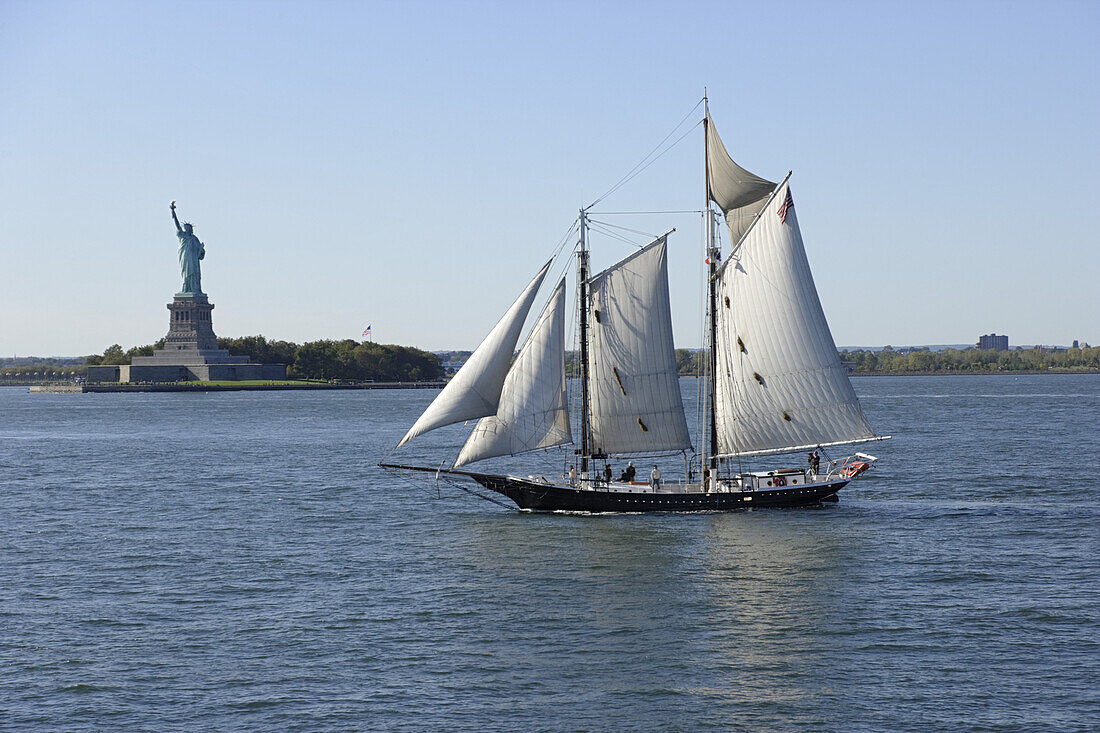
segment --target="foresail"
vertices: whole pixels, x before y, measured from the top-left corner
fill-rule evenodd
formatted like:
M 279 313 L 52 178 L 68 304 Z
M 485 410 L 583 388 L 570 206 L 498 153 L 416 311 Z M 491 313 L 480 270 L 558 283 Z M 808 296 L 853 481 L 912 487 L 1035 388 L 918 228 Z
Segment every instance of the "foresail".
M 719 455 L 726 456 L 762 453 L 820 445 L 854 442 L 875 438 L 838 356 L 808 264 L 788 183 L 782 184 L 738 249 L 728 258 L 718 276 L 716 407 Z
M 397 447 L 419 435 L 442 426 L 494 414 L 497 410 L 503 386 L 523 324 L 551 262 L 548 262 L 540 271 L 466 362 L 404 436 Z
M 640 453 L 687 449 L 691 447 L 681 396 L 673 340 L 667 272 L 667 234 L 591 279 L 589 300 L 590 398 L 591 449 L 594 454 Z
M 565 312 L 565 279 L 558 285 L 507 375 L 496 414 L 480 420 L 459 454 L 454 467 L 493 457 L 519 454 L 572 442 L 565 386 L 564 354 Z
M 766 202 L 776 184 L 759 177 L 739 166 L 729 155 L 708 112 L 707 117 L 707 159 L 709 188 L 708 195 L 724 212 L 732 246 L 738 242 Z

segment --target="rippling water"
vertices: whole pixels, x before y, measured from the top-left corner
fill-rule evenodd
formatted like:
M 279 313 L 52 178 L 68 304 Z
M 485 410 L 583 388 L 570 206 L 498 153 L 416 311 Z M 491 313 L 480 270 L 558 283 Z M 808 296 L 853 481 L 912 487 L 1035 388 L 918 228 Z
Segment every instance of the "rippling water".
M 1100 376 L 863 378 L 854 381 L 872 425 L 896 438 L 868 449 L 882 459 L 867 476 L 842 492 L 840 503 L 819 509 L 721 514 L 594 516 L 510 512 L 431 481 L 393 477 L 375 467 L 433 395 L 425 391 L 98 395 L 31 395 L 23 388 L 0 389 L 0 729 L 557 730 L 1095 730 L 1100 722 Z M 458 430 L 425 435 L 421 450 L 435 461 Z

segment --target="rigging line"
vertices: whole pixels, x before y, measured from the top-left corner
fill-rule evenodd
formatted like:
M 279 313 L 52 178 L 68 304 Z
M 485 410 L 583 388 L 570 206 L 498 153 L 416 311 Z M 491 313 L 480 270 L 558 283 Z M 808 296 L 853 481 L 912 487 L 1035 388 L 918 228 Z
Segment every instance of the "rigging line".
M 451 485 L 473 496 L 498 505 L 511 511 L 518 511 L 518 508 L 514 507 L 492 497 L 483 494 L 453 480 L 447 480 Z
M 578 222 L 574 220 L 553 251 L 552 258 L 556 259 L 570 239 L 576 230 Z
M 416 481 L 395 469 L 386 468 L 381 469 L 386 472 L 393 480 L 401 483 L 406 488 L 413 490 L 422 491 L 429 496 L 433 495 L 431 491 L 424 486 L 423 482 Z
M 700 100 L 657 145 L 654 149 L 637 164 L 609 190 L 590 204 L 587 208 L 594 206 L 606 198 L 665 153 L 653 157 L 665 142 L 674 135 L 679 128 L 695 113 L 704 100 Z M 683 139 L 682 136 L 667 149 L 673 147 Z M 702 124 L 701 120 L 687 132 Z
M 674 148 L 689 135 L 693 133 L 696 128 L 702 125 L 702 120 L 686 131 L 663 151 L 654 157 L 642 168 L 631 175 L 625 180 L 599 199 L 591 204 L 592 207 L 597 204 L 612 193 L 616 191 L 631 180 Z
M 607 230 L 597 226 L 592 228 L 591 230 L 600 234 L 620 241 L 640 249 L 643 245 L 639 245 L 621 234 Z
M 630 230 L 624 227 L 616 226 L 603 222 L 597 221 L 591 223 L 595 224 L 595 228 L 606 235 L 610 236 L 614 235 L 613 230 L 619 230 L 632 231 L 637 234 L 648 236 L 648 233 L 634 230 Z
M 608 222 L 603 222 L 591 219 L 588 221 L 592 222 L 595 221 L 603 226 L 622 230 L 649 237 L 654 240 L 659 238 L 661 235 L 652 234 L 645 231 L 633 229 L 619 225 L 615 225 Z
M 575 219 L 574 221 L 558 244 L 552 255 L 552 260 L 556 260 L 562 252 L 564 248 L 576 230 L 578 224 Z M 565 277 L 566 271 L 570 266 L 570 262 L 567 258 L 557 270 L 557 274 L 553 281 L 555 284 L 560 281 L 562 277 Z
M 652 215 L 679 214 L 701 214 L 704 210 L 669 210 L 665 211 L 613 211 L 607 212 L 603 211 L 595 212 L 590 212 L 590 216 L 617 215 Z
M 579 223 L 575 220 L 561 240 L 558 245 L 552 256 L 555 261 L 562 252 L 565 246 L 575 232 Z M 558 274 L 553 281 L 556 285 L 565 275 L 571 264 L 570 260 L 567 257 L 563 262 L 558 270 Z
M 586 208 L 590 208 L 604 199 L 624 184 L 639 172 L 649 165 L 647 162 L 684 123 L 699 107 L 705 100 L 701 99 L 653 149 L 609 190 Z
M 599 228 L 595 228 L 591 231 L 601 236 L 616 240 L 629 245 L 640 250 L 644 245 L 636 243 L 626 236 L 622 234 L 608 230 L 604 230 Z

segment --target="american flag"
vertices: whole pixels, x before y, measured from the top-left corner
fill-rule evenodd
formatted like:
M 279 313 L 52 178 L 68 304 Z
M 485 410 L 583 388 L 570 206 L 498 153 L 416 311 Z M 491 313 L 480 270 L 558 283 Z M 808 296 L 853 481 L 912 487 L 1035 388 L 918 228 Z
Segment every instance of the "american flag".
M 364 331 L 362 333 L 362 337 L 369 337 L 371 334 L 371 327 L 369 324 Z
M 790 189 L 788 188 L 784 202 L 779 208 L 777 212 L 781 223 L 785 223 L 785 219 L 789 208 L 793 207 L 793 198 Z

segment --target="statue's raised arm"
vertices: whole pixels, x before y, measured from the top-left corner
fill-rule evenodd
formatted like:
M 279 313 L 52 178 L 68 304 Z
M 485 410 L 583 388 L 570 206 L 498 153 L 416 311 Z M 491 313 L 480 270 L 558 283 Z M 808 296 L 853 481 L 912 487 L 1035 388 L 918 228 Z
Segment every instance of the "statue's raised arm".
M 178 232 L 182 232 L 183 230 L 178 219 L 176 215 L 176 210 L 175 201 L 173 200 L 170 205 L 172 216 L 174 222 Z

